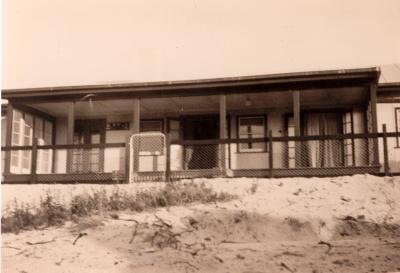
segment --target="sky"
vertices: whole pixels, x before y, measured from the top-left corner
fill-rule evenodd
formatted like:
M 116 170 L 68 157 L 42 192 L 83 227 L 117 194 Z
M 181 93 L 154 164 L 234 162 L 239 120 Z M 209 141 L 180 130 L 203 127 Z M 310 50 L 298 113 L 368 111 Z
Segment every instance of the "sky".
M 67 0 L 2 0 L 2 89 L 19 88 L 135 82 L 183 80 L 334 69 L 359 68 L 400 63 L 400 0 L 248 0 Z

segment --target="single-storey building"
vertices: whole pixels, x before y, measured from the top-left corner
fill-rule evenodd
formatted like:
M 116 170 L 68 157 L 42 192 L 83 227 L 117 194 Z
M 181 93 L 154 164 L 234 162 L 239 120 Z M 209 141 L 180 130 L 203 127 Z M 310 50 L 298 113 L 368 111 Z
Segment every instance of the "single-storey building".
M 14 89 L 2 90 L 2 98 L 9 102 L 2 110 L 2 182 L 89 182 L 161 180 L 192 177 L 241 176 L 265 177 L 346 175 L 360 173 L 389 173 L 400 172 L 400 85 L 395 83 L 378 85 L 380 70 L 376 68 L 337 70 L 181 81 Z M 382 124 L 386 124 L 386 132 L 382 132 Z

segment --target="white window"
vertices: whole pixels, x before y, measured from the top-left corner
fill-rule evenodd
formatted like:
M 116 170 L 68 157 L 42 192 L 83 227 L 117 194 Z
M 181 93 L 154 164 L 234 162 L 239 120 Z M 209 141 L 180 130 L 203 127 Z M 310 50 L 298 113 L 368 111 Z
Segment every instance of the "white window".
M 52 123 L 43 119 L 24 112 L 19 110 L 13 109 L 12 133 L 11 142 L 12 146 L 32 146 L 34 137 L 38 138 L 38 145 L 52 145 Z M 32 152 L 30 148 L 29 150 L 21 150 L 11 151 L 11 156 L 10 169 L 11 173 L 20 174 L 27 174 L 31 172 L 31 160 Z M 37 160 L 37 173 L 47 173 L 51 172 L 52 152 L 51 150 L 38 149 Z
M 14 110 L 13 113 L 12 136 L 12 146 L 28 146 L 32 145 L 33 135 L 33 115 L 25 114 L 18 110 Z M 21 150 L 17 151 L 11 151 L 11 173 L 22 174 L 26 173 L 30 173 L 30 164 L 31 150 Z
M 239 117 L 238 124 L 238 129 L 239 139 L 244 139 L 265 138 L 265 128 L 266 130 L 265 117 L 263 116 L 253 116 L 249 117 Z M 265 142 L 251 142 L 247 143 L 239 143 L 239 152 L 265 152 L 266 144 Z
M 38 145 L 52 145 L 52 131 L 53 127 L 52 123 L 41 118 L 35 116 L 35 136 L 38 140 Z M 52 149 L 38 149 L 37 156 L 37 173 L 51 173 Z

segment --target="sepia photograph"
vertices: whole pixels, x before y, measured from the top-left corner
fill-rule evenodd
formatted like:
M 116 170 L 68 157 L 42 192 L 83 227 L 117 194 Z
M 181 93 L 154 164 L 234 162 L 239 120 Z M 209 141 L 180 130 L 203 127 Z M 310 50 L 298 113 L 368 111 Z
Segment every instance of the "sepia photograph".
M 296 0 L 253 0 L 249 1 L 231 0 L 1 0 L 1 273 L 8 273 L 213 273 L 400 273 L 400 0 Z

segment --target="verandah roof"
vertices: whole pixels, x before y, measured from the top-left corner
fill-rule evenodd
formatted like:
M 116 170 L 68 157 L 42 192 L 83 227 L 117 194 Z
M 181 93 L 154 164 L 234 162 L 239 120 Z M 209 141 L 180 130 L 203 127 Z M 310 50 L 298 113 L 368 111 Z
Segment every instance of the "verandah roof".
M 152 82 L 97 85 L 71 86 L 55 87 L 12 89 L 6 89 L 2 91 L 2 95 L 3 99 L 23 101 L 44 100 L 77 100 L 88 94 L 95 94 L 102 98 L 141 97 L 185 96 L 196 95 L 203 95 L 227 93 L 236 93 L 266 91 L 298 90 L 312 88 L 322 88 L 344 86 L 352 86 L 378 82 L 380 72 L 379 68 L 373 68 L 334 70 L 291 73 L 224 78 L 195 80 Z

